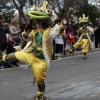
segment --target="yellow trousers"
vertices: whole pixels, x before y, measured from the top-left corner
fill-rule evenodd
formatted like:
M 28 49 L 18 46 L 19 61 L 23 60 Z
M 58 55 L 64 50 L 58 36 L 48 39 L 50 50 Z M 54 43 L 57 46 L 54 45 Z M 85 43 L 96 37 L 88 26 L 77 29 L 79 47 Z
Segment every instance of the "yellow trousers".
M 32 52 L 26 53 L 28 52 L 21 51 L 17 51 L 16 53 L 15 51 L 15 56 L 18 60 L 28 62 L 31 66 L 35 77 L 37 82 L 41 82 L 45 80 L 47 76 L 46 77 L 47 65 L 45 60 L 43 60 L 39 59 L 34 56 Z
M 88 39 L 81 39 L 80 41 L 75 43 L 73 46 L 75 48 L 77 48 L 82 45 L 82 52 L 85 53 L 89 52 L 89 49 L 90 43 Z

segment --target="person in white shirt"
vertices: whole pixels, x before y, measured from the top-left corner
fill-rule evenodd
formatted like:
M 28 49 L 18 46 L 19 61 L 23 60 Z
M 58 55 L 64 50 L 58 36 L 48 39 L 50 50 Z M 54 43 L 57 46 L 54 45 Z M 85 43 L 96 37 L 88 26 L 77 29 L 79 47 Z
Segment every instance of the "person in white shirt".
M 55 38 L 56 50 L 56 54 L 54 55 L 58 56 L 62 56 L 63 50 L 63 43 L 64 45 L 63 37 L 60 35 Z

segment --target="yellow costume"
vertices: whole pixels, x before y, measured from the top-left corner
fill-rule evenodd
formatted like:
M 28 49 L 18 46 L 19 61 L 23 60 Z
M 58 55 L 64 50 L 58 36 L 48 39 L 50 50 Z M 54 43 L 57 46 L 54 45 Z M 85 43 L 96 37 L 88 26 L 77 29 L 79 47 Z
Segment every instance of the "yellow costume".
M 88 17 L 85 17 L 85 14 L 83 14 L 83 18 L 80 17 L 79 19 L 79 23 L 83 25 L 79 30 L 79 33 L 81 33 L 81 35 L 79 39 L 73 46 L 73 48 L 68 52 L 71 53 L 77 48 L 80 46 L 82 46 L 82 52 L 84 53 L 84 57 L 82 58 L 86 59 L 87 57 L 86 58 L 86 53 L 89 52 L 90 47 L 90 43 L 93 47 L 93 44 L 90 38 L 89 33 L 91 31 L 89 27 L 86 25 L 88 21 Z M 93 30 L 92 29 L 92 31 L 93 31 Z
M 38 83 L 39 82 L 44 81 L 46 78 L 46 72 L 49 67 L 50 67 L 51 53 L 51 44 L 50 42 L 52 38 L 52 41 L 54 37 L 59 34 L 59 28 L 60 30 L 61 26 L 57 25 L 53 28 L 47 28 L 49 29 L 38 31 L 40 30 L 32 30 L 31 34 L 30 32 L 31 38 L 31 40 L 27 42 L 27 44 L 22 51 L 19 51 L 15 53 L 15 55 L 16 59 L 27 62 L 31 65 L 36 79 Z M 51 35 L 50 33 L 51 30 Z M 58 29 L 58 33 L 57 31 Z M 25 34 L 24 32 L 23 34 Z
M 90 42 L 92 46 L 93 46 L 92 42 L 90 38 L 89 33 L 90 32 L 89 27 L 83 28 L 81 27 L 79 31 L 81 34 L 80 38 L 79 39 L 73 46 L 75 48 L 77 48 L 82 45 L 82 52 L 85 53 L 89 52 Z

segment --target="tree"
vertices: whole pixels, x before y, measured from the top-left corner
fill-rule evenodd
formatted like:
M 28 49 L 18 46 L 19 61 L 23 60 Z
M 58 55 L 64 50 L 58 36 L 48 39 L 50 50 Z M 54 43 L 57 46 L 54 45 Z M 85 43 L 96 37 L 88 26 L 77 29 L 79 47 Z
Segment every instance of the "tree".
M 22 23 L 22 18 L 25 19 L 23 11 L 23 9 L 27 0 L 19 0 L 15 1 L 17 0 L 12 0 L 12 1 L 16 8 L 19 12 L 19 25 L 23 24 Z
M 82 5 L 82 6 L 86 4 L 88 4 L 88 0 L 62 0 L 62 2 L 59 0 L 48 0 L 49 4 L 53 5 L 54 3 L 55 7 L 55 12 L 58 16 L 59 17 L 61 18 L 65 16 L 68 11 L 69 7 L 73 7 L 75 10 L 77 7 L 78 6 Z
M 13 7 L 6 5 L 4 9 L 2 9 L 2 11 L 4 19 L 6 19 L 6 23 L 10 23 L 13 16 L 13 14 L 15 10 L 11 8 Z
M 41 0 L 11 0 L 14 5 L 18 11 L 19 13 L 19 25 L 21 25 L 22 24 L 22 18 L 23 20 L 26 20 L 26 18 L 25 18 L 25 12 L 24 11 L 28 11 L 30 7 L 31 7 L 33 4 L 37 4 L 38 1 L 38 4 L 41 4 Z M 28 13 L 26 12 L 26 13 Z M 25 8 L 26 7 L 26 8 Z M 26 9 L 26 10 L 25 9 Z M 27 9 L 28 9 L 28 10 Z
M 54 9 L 56 14 L 59 15 L 57 16 L 61 18 L 65 16 L 70 6 L 74 8 L 76 11 L 78 7 L 79 8 L 80 5 L 84 6 L 83 5 L 88 3 L 88 0 L 62 0 L 62 3 L 61 0 L 46 0 L 49 2 L 49 6 L 55 5 L 55 9 Z M 22 24 L 22 19 L 25 20 L 25 15 L 24 17 L 25 14 L 23 13 L 27 13 L 27 12 L 31 6 L 31 5 L 35 4 L 36 5 L 41 6 L 44 0 L 2 0 L 4 1 L 0 0 L 1 1 L 4 3 L 5 2 L 6 2 L 10 1 L 11 5 L 16 6 L 14 7 L 18 10 L 19 14 L 19 24 Z
M 10 0 L 0 0 L 0 10 L 2 13 L 2 15 L 6 21 L 6 23 L 10 23 L 12 15 L 13 15 L 14 10 L 13 7 L 14 9 L 13 5 L 11 8 L 11 4 Z
M 6 4 L 9 3 L 10 0 L 0 0 L 0 8 L 1 10 L 6 7 Z
M 89 5 L 85 5 L 83 6 L 79 9 L 77 11 L 75 14 L 78 16 L 82 16 L 83 12 L 84 13 L 87 15 L 85 16 L 89 16 L 90 20 L 93 21 L 94 21 L 96 17 L 99 17 L 100 13 L 97 8 L 93 5 L 87 4 Z

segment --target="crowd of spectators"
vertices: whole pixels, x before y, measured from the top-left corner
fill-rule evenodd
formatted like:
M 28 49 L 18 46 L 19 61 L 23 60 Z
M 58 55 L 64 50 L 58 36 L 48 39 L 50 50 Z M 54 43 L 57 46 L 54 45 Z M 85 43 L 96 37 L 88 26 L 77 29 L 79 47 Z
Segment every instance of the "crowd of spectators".
M 21 37 L 20 38 L 21 31 L 19 25 L 17 24 L 17 20 L 16 19 L 12 19 L 11 22 L 7 28 L 5 25 L 5 20 L 1 15 L 0 17 L 0 52 L 2 52 L 7 54 L 11 53 L 16 52 L 16 48 L 15 50 L 14 46 L 20 45 L 20 41 Z M 18 61 L 11 60 L 9 61 L 4 62 L 0 61 L 0 68 L 10 68 L 19 66 L 18 63 Z
M 5 25 L 5 20 L 1 15 L 0 18 L 0 52 L 6 53 L 7 54 L 11 53 L 16 52 L 16 49 L 13 47 L 16 46 L 20 45 L 22 41 L 21 34 L 22 33 L 21 28 L 18 24 L 16 19 L 14 17 L 11 21 L 11 22 L 7 28 Z M 69 48 L 72 48 L 72 45 L 76 42 L 77 42 L 78 39 L 80 35 L 80 33 L 78 33 L 78 30 L 81 26 L 77 23 L 74 21 L 73 21 L 67 25 L 67 28 L 62 30 L 62 34 L 61 34 L 55 38 L 53 42 L 53 47 L 52 45 L 53 49 L 52 58 L 53 60 L 56 59 L 60 58 L 65 55 L 66 55 L 66 46 L 69 45 Z M 95 30 L 94 31 L 93 33 L 89 33 L 90 35 L 90 39 L 91 37 L 92 42 L 94 42 L 95 48 L 100 48 L 100 27 L 99 20 L 97 17 L 94 23 L 90 22 L 88 24 L 88 28 L 89 26 L 91 30 Z M 11 60 L 9 61 L 4 62 L 0 61 L 0 68 L 10 68 L 19 66 L 18 63 L 18 61 Z M 54 24 L 61 24 L 61 20 L 60 19 L 56 19 L 58 20 L 55 20 Z M 81 46 L 80 48 L 76 49 L 77 50 L 81 50 Z

